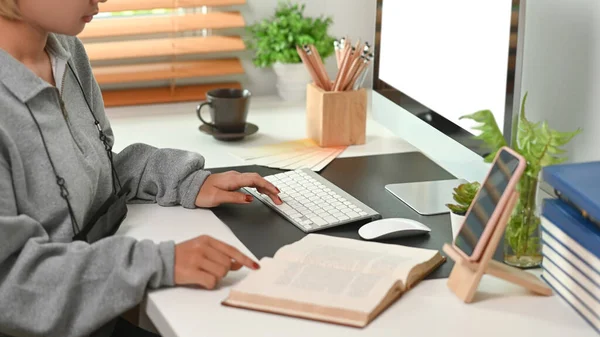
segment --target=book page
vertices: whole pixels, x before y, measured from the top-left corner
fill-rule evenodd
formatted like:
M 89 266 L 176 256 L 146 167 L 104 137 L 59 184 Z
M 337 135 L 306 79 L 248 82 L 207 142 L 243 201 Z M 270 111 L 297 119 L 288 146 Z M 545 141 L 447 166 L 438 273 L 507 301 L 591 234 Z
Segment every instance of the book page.
M 400 281 L 405 285 L 409 272 L 414 266 L 428 261 L 436 255 L 439 251 L 397 245 L 363 241 L 316 234 L 309 234 L 298 242 L 282 247 L 273 258 L 294 262 L 324 267 L 328 270 L 335 269 L 391 277 Z
M 266 258 L 260 261 L 261 269 L 250 274 L 231 291 L 245 294 L 258 295 L 281 301 L 290 301 L 331 308 L 336 308 L 367 313 L 371 312 L 394 286 L 397 280 L 386 275 L 356 272 L 340 269 L 333 269 L 315 264 L 304 264 L 296 262 Z

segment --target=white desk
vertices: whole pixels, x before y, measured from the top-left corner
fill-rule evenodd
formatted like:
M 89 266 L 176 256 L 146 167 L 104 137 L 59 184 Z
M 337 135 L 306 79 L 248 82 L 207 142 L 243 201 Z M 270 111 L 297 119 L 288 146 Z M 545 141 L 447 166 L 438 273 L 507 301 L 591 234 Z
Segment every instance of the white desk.
M 305 126 L 305 110 L 303 106 L 281 103 L 277 98 L 262 97 L 253 99 L 247 121 L 255 124 L 260 128 L 257 133 L 238 142 L 222 142 L 197 130 L 201 123 L 195 113 L 197 103 L 188 103 L 129 108 L 120 108 L 106 109 L 114 131 L 116 140 L 114 150 L 118 152 L 131 143 L 140 142 L 164 148 L 176 148 L 200 153 L 206 158 L 206 167 L 223 167 L 244 165 L 239 159 L 228 152 L 232 150 L 307 138 Z M 370 119 L 367 125 L 366 144 L 349 147 L 339 157 L 347 157 L 416 151 L 416 148 L 395 136 L 392 132 Z M 202 116 L 208 116 L 208 108 Z
M 520 288 L 492 278 L 484 277 L 475 303 L 465 306 L 447 288 L 444 280 L 425 280 L 401 298 L 365 329 L 358 329 L 221 306 L 221 301 L 227 296 L 230 287 L 246 275 L 247 269 L 228 274 L 218 290 L 207 291 L 198 289 L 174 288 L 149 292 L 145 308 L 146 314 L 164 337 L 229 336 L 284 336 L 289 337 L 324 336 L 439 336 L 573 336 L 584 337 L 597 335 L 589 326 L 556 296 L 546 298 L 530 295 Z M 166 107 L 136 108 L 153 116 L 134 119 L 137 112 L 131 109 L 111 109 L 109 113 L 117 139 L 115 151 L 133 142 L 143 142 L 162 147 L 173 147 L 199 152 L 205 155 L 208 167 L 222 167 L 242 164 L 239 160 L 226 152 L 233 147 L 248 146 L 304 138 L 304 117 L 302 108 L 256 100 L 248 120 L 260 126 L 262 133 L 240 143 L 220 143 L 197 131 L 198 122 L 194 112 L 195 104 L 180 104 Z M 119 233 L 141 239 L 182 241 L 203 234 L 207 234 L 232 244 L 247 254 L 252 255 L 224 224 L 209 210 L 187 210 L 180 207 L 165 208 L 154 205 L 130 205 L 130 212 Z M 382 126 L 369 120 L 367 144 L 348 149 L 342 156 L 352 156 L 413 151 L 413 147 L 394 136 Z

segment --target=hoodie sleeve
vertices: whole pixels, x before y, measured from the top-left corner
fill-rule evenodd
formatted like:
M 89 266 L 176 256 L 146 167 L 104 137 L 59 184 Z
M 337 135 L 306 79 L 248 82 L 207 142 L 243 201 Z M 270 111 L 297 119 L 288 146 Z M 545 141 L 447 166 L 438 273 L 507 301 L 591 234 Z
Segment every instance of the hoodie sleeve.
M 145 144 L 137 143 L 128 146 L 118 153 L 113 154 L 114 163 L 119 179 L 125 190 L 129 190 L 128 200 L 142 202 L 155 202 L 162 206 L 169 206 L 180 205 L 186 208 L 195 208 L 195 201 L 200 188 L 211 172 L 204 170 L 204 158 L 196 153 L 175 149 L 161 149 Z M 113 138 L 113 133 L 107 120 L 101 125 L 105 125 L 104 131 L 112 146 Z
M 132 238 L 116 236 L 101 240 L 91 245 L 83 242 L 62 243 L 49 241 L 49 237 L 42 224 L 27 215 L 19 214 L 13 187 L 11 163 L 0 156 L 0 335 L 23 336 L 77 336 L 88 335 L 106 325 L 124 312 L 140 303 L 147 289 L 173 285 L 174 243 L 168 242 L 157 244 L 150 241 L 137 241 Z
M 195 208 L 195 201 L 200 188 L 211 172 L 204 170 L 204 158 L 198 154 L 174 149 L 160 149 L 144 144 L 132 144 L 114 156 L 116 169 L 124 188 L 130 190 L 129 198 L 141 202 L 155 202 L 162 206 L 181 205 L 186 208 Z

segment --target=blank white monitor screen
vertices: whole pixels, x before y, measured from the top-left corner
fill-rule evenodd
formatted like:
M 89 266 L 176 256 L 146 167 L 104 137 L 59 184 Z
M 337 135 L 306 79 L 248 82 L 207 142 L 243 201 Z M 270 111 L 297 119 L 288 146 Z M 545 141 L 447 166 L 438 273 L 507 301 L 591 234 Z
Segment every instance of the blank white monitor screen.
M 459 120 L 460 116 L 487 109 L 491 110 L 501 131 L 504 124 L 506 100 L 507 76 L 512 4 L 512 0 L 388 0 L 383 3 L 382 16 L 379 78 L 390 85 L 469 132 L 476 135 L 481 131 L 471 129 L 476 123 L 468 119 Z

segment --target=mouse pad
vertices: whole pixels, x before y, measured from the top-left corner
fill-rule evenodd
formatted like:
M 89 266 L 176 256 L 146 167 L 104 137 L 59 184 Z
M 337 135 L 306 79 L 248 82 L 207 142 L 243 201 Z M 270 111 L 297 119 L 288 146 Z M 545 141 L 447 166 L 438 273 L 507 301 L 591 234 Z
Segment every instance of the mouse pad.
M 454 179 L 455 177 L 419 152 L 404 153 L 345 158 L 336 158 L 319 174 L 330 181 L 379 213 L 385 218 L 409 218 L 423 223 L 431 228 L 431 233 L 427 236 L 419 236 L 386 240 L 381 242 L 439 250 L 441 254 L 446 255 L 442 250 L 443 244 L 452 241 L 451 223 L 449 213 L 431 216 L 421 216 L 385 189 L 386 184 L 394 183 Z M 263 257 L 272 257 L 278 249 L 285 245 L 298 241 L 306 234 L 258 200 L 254 200 L 251 204 L 241 205 L 226 204 L 213 209 L 214 214 L 224 222 L 247 248 L 259 259 Z M 368 221 L 360 221 L 323 230 L 316 233 L 362 240 L 358 234 L 358 229 Z M 284 171 L 253 165 L 227 168 L 209 169 L 213 173 L 235 170 L 241 172 L 255 172 L 263 176 L 279 173 Z M 438 269 L 426 278 L 430 279 L 448 277 L 454 262 L 448 258 Z

